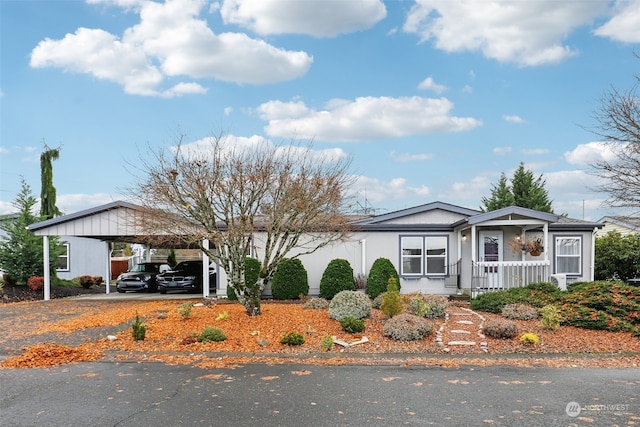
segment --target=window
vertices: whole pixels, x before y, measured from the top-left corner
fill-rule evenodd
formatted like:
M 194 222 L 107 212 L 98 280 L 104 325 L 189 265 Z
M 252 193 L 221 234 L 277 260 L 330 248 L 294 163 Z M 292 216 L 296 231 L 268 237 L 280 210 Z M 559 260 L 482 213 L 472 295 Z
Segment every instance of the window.
M 447 250 L 448 238 L 445 236 L 401 236 L 401 276 L 419 276 L 446 275 Z
M 563 273 L 577 275 L 581 275 L 582 255 L 581 257 L 582 247 L 582 238 L 579 236 L 564 236 L 555 238 L 555 255 L 556 273 Z
M 60 253 L 57 260 L 57 265 L 56 267 L 57 271 L 70 271 L 69 264 L 69 243 L 65 243 L 58 246 L 58 250 L 59 248 Z

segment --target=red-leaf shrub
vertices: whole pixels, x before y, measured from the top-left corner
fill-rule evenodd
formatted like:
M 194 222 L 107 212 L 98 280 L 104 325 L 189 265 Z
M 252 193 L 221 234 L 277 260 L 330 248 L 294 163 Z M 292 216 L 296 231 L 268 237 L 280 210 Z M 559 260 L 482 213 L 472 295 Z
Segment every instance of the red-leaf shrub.
M 41 276 L 33 276 L 28 279 L 27 284 L 27 285 L 31 290 L 36 291 L 40 290 L 44 288 L 44 278 Z

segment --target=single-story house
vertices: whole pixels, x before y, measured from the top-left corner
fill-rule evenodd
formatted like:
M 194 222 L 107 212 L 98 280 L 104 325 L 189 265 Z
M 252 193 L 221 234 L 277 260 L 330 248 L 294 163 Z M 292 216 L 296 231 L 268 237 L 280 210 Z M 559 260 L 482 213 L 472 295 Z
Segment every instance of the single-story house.
M 593 280 L 595 233 L 603 224 L 567 218 L 559 215 L 513 206 L 489 212 L 485 212 L 440 202 L 435 202 L 352 221 L 352 233 L 348 239 L 320 249 L 315 253 L 299 256 L 309 275 L 310 295 L 319 294 L 319 283 L 325 268 L 332 259 L 341 258 L 349 261 L 356 274 L 367 274 L 374 261 L 381 257 L 388 258 L 399 272 L 402 293 L 416 292 L 447 295 L 462 293 L 473 295 L 488 291 L 522 286 L 539 281 L 553 281 L 563 288 L 569 282 Z M 29 229 L 40 235 L 80 236 L 106 242 L 115 241 L 144 242 L 135 218 L 142 213 L 142 207 L 129 203 L 120 201 L 34 224 Z M 203 296 L 215 295 L 226 296 L 226 274 L 217 266 L 217 283 L 203 288 Z M 256 232 L 254 237 L 255 249 L 259 257 L 262 233 Z
M 597 221 L 603 224 L 603 227 L 596 232 L 596 236 L 602 236 L 612 231 L 617 231 L 623 236 L 635 233 L 640 233 L 640 217 L 634 216 L 606 216 Z

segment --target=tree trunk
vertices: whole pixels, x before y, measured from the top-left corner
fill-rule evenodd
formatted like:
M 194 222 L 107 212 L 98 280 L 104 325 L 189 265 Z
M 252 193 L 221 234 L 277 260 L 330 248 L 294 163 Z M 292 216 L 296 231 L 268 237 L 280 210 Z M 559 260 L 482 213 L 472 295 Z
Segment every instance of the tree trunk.
M 261 296 L 264 286 L 263 281 L 259 280 L 254 286 L 247 286 L 244 277 L 244 271 L 234 270 L 230 276 L 230 285 L 234 291 L 239 301 L 245 308 L 249 316 L 256 316 L 261 314 L 260 306 Z

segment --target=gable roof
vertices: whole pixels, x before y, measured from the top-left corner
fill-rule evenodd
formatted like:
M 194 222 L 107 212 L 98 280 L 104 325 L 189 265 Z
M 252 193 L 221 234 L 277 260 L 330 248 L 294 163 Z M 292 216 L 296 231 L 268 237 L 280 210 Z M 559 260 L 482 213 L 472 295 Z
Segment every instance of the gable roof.
M 558 222 L 560 216 L 555 214 L 543 212 L 517 206 L 511 206 L 487 212 L 484 212 L 467 219 L 466 222 L 471 225 L 498 219 L 505 217 L 513 217 L 513 216 L 530 218 L 550 223 Z
M 621 227 L 636 231 L 640 231 L 640 218 L 636 217 L 628 216 L 606 216 L 601 219 L 597 222 L 606 223 L 608 222 Z
M 481 211 L 466 208 L 438 201 L 396 211 L 367 218 L 353 222 L 357 225 L 364 225 L 375 224 L 412 215 L 423 213 L 435 210 L 442 210 L 455 213 L 466 216 L 478 215 Z

